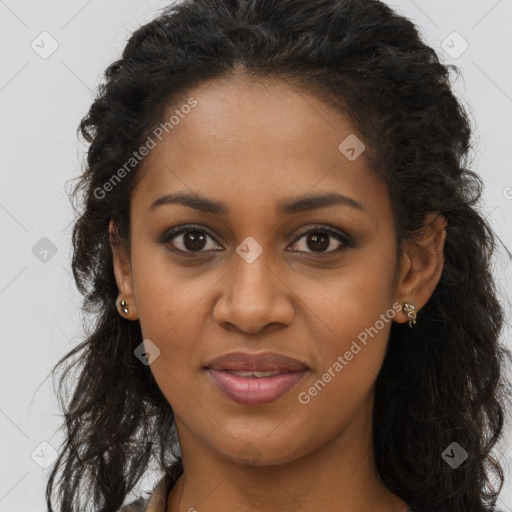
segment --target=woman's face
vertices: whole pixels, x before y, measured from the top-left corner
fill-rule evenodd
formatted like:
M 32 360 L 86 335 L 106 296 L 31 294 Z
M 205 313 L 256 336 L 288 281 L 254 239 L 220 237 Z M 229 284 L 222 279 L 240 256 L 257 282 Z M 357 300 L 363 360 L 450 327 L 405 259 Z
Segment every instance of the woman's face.
M 279 83 L 226 80 L 193 89 L 182 104 L 196 104 L 192 108 L 175 106 L 166 119 L 178 110 L 171 127 L 153 138 L 156 145 L 147 155 L 142 177 L 134 192 L 131 205 L 131 262 L 122 281 L 119 261 L 116 270 L 120 291 L 130 307 L 130 319 L 139 319 L 148 353 L 159 347 L 150 369 L 174 411 L 182 449 L 190 443 L 231 460 L 267 465 L 292 461 L 332 442 L 352 424 L 368 430 L 373 403 L 373 386 L 385 355 L 388 337 L 398 298 L 394 285 L 396 266 L 396 241 L 387 187 L 368 169 L 366 155 L 352 125 L 336 111 L 311 96 Z M 239 377 L 231 395 L 221 391 L 207 366 L 216 357 L 236 351 L 255 354 L 274 352 L 297 360 L 308 368 L 289 381 L 293 387 L 275 398 L 280 383 L 263 384 L 264 377 Z M 195 201 L 160 200 L 174 194 L 193 195 Z M 189 231 L 165 238 L 166 233 L 178 227 Z

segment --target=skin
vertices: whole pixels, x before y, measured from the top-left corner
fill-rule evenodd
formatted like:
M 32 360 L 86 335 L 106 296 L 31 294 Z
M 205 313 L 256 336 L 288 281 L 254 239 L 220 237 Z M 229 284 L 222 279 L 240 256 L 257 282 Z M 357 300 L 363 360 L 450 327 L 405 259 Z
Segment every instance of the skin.
M 309 389 L 350 348 L 353 341 L 396 303 L 413 302 L 419 312 L 431 295 L 442 273 L 445 219 L 441 216 L 430 216 L 424 238 L 404 246 L 398 262 L 391 205 L 385 184 L 370 170 L 364 152 L 352 162 L 337 147 L 348 135 L 357 133 L 349 120 L 308 92 L 296 90 L 281 82 L 262 82 L 239 76 L 204 84 L 188 92 L 199 104 L 166 134 L 146 158 L 140 180 L 131 199 L 131 254 L 113 243 L 115 272 L 120 300 L 125 298 L 130 312 L 123 317 L 140 321 L 144 339 L 150 339 L 161 351 L 149 368 L 174 411 L 185 471 L 168 496 L 166 511 L 264 511 L 353 512 L 359 511 L 405 512 L 408 505 L 385 487 L 374 465 L 371 431 L 375 381 L 385 355 L 391 324 L 389 320 L 361 349 L 307 404 L 299 403 L 298 394 Z M 202 367 L 214 357 L 236 350 L 278 352 L 303 362 L 311 369 L 297 387 L 272 403 L 256 406 L 236 404 L 217 390 Z M 292 214 L 276 213 L 278 203 L 307 194 L 336 191 L 361 203 L 361 210 L 343 204 Z M 224 203 L 231 213 L 224 215 L 201 212 L 175 202 L 149 210 L 156 198 L 179 191 L 192 192 Z M 169 248 L 187 250 L 183 234 L 164 244 L 158 241 L 170 227 L 198 223 L 207 235 L 200 254 L 189 250 L 190 257 L 174 254 Z M 342 230 L 355 242 L 353 248 L 331 238 L 318 250 L 305 231 L 329 228 Z M 235 251 L 248 235 L 258 242 L 264 251 L 250 264 Z M 405 311 L 398 311 L 393 321 L 407 322 Z M 251 462 L 244 459 L 249 450 L 253 455 Z

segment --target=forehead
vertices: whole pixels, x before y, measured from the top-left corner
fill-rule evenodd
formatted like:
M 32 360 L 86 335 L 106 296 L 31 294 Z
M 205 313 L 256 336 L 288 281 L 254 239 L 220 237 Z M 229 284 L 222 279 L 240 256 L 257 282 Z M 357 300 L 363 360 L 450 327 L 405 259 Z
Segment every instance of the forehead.
M 279 81 L 238 78 L 208 82 L 190 91 L 166 110 L 163 122 L 173 118 L 159 138 L 153 137 L 156 144 L 143 163 L 141 179 L 133 196 L 147 203 L 163 193 L 186 189 L 208 195 L 225 196 L 227 201 L 261 200 L 262 205 L 274 197 L 290 197 L 320 188 L 324 190 L 333 188 L 347 195 L 366 196 L 369 203 L 385 194 L 385 186 L 368 167 L 360 136 L 348 118 L 313 94 Z M 354 146 L 357 152 L 355 160 L 352 153 L 346 153 L 347 146 Z M 192 108 L 183 106 L 194 104 Z

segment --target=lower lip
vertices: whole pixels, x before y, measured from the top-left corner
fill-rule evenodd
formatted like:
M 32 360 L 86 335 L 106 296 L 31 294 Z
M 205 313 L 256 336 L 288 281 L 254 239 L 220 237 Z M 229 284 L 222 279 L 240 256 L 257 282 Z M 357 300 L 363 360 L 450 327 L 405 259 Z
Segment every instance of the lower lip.
M 275 401 L 297 385 L 302 379 L 308 370 L 289 372 L 267 377 L 241 377 L 226 371 L 207 369 L 208 373 L 220 391 L 235 402 L 246 405 L 261 405 Z

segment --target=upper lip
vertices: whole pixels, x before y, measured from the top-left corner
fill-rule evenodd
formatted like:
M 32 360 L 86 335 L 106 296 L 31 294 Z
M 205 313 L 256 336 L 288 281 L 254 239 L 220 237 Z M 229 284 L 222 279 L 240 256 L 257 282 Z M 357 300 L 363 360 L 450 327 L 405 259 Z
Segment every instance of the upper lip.
M 309 369 L 306 365 L 295 359 L 274 352 L 250 353 L 237 351 L 225 354 L 215 358 L 208 363 L 205 368 L 217 370 L 242 371 L 299 371 Z

